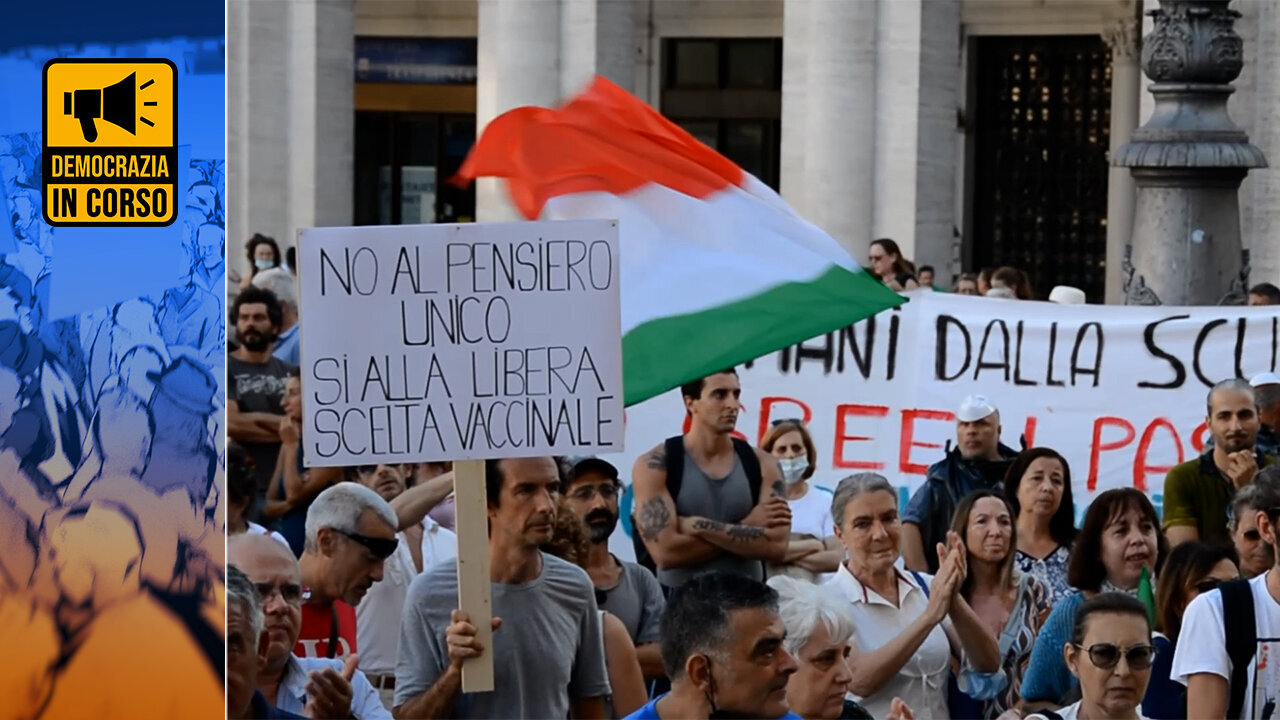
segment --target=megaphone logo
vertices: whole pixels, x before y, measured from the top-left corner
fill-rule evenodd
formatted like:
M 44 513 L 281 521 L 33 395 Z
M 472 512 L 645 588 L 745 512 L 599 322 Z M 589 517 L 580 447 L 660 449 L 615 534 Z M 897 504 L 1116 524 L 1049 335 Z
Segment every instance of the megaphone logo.
M 137 73 L 133 72 L 118 82 L 100 89 L 78 89 L 72 92 L 64 92 L 64 113 L 79 120 L 83 136 L 86 142 L 94 143 L 99 135 L 94 121 L 99 118 L 123 129 L 132 135 L 136 134 L 136 122 L 140 121 L 154 128 L 154 122 L 143 116 L 135 117 L 137 90 L 144 90 L 154 84 L 154 80 L 148 80 L 137 87 Z M 156 101 L 144 101 L 143 106 L 157 106 Z

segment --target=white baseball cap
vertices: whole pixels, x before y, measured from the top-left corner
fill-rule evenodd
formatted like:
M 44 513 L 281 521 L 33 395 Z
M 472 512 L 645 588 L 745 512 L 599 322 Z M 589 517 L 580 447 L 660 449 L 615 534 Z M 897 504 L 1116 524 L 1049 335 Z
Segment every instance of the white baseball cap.
M 1257 388 L 1265 385 L 1280 384 L 1280 376 L 1273 372 L 1264 372 L 1253 377 L 1250 383 L 1251 386 Z
M 1086 303 L 1086 295 L 1081 289 L 1071 286 L 1060 285 L 1054 287 L 1049 296 L 1049 301 L 1060 304 L 1065 304 L 1078 305 Z
M 973 422 L 988 417 L 998 410 L 984 395 L 974 395 L 967 396 L 961 404 L 957 413 L 957 419 L 964 422 Z

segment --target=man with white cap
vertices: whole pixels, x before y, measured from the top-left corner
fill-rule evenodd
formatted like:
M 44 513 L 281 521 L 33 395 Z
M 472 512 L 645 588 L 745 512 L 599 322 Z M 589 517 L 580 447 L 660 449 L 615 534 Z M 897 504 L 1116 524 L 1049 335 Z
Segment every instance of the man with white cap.
M 1175 466 L 1167 472 L 1164 488 L 1162 525 L 1171 546 L 1188 541 L 1202 541 L 1223 544 L 1233 543 L 1228 526 L 1228 513 L 1237 489 L 1252 483 L 1258 471 L 1273 462 L 1273 457 L 1260 451 L 1256 444 L 1260 426 L 1256 389 L 1245 379 L 1231 378 L 1217 383 L 1210 390 L 1206 399 L 1207 411 L 1206 424 L 1212 435 L 1212 441 L 1201 455 Z
M 901 543 L 904 562 L 907 568 L 920 572 L 937 573 L 936 543 L 943 542 L 956 507 L 965 495 L 979 489 L 1000 490 L 1007 470 L 1018 453 L 1000 442 L 1001 428 L 999 410 L 983 395 L 970 395 L 964 399 L 957 413 L 957 445 L 949 448 L 945 458 L 928 468 L 926 483 L 916 491 L 903 513 Z

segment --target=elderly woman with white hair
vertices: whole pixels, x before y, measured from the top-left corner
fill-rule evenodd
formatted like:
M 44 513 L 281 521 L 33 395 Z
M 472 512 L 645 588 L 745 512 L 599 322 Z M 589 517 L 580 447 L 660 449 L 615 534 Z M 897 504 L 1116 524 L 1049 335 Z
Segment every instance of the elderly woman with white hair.
M 854 618 L 847 604 L 829 590 L 792 577 L 780 575 L 769 579 L 768 583 L 779 595 L 779 612 L 786 630 L 784 649 L 796 659 L 798 668 L 787 683 L 787 700 L 792 712 L 808 720 L 870 720 L 873 716 L 857 703 L 845 697 L 853 675 L 847 661 L 850 640 L 854 631 Z M 913 712 L 900 699 L 894 698 L 887 720 L 912 720 Z

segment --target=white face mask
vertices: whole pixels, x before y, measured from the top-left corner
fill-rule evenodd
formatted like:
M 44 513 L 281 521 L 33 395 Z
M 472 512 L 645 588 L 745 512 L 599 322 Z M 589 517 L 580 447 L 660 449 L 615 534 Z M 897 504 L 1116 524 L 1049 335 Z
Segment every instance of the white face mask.
M 786 484 L 794 484 L 800 481 L 801 477 L 809 467 L 809 461 L 807 457 L 800 456 L 792 458 L 779 460 L 779 464 Z
M 259 270 L 264 270 L 272 268 L 276 265 L 273 260 L 254 260 L 255 267 Z

